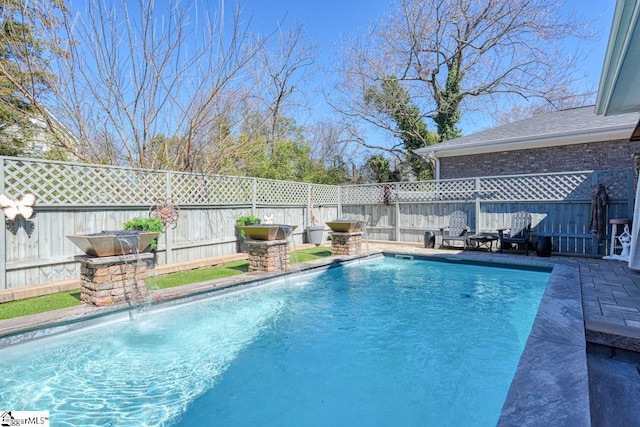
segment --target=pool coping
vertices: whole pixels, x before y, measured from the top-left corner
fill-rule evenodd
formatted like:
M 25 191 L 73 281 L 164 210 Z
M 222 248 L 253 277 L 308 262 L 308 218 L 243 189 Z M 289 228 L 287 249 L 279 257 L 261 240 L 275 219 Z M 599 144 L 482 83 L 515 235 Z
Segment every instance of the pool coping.
M 586 345 L 579 270 L 577 266 L 565 264 L 555 264 L 533 325 L 503 407 L 498 426 L 538 426 L 542 425 L 565 426 L 591 426 L 591 419 Z
M 86 326 L 120 316 L 128 316 L 131 310 L 140 307 L 130 305 L 126 303 L 120 303 L 107 306 L 98 307 L 85 304 L 78 306 L 10 319 L 0 320 L 0 349 L 20 343 L 34 340 L 81 328 Z M 263 285 L 297 274 L 311 274 L 333 268 L 339 267 L 351 262 L 382 255 L 381 251 L 365 256 L 348 256 L 325 258 L 292 265 L 290 269 L 286 271 L 268 273 L 264 272 L 251 272 L 225 278 L 206 281 L 153 291 L 150 295 L 151 300 L 149 305 L 155 309 L 161 306 L 168 306 L 199 299 L 208 298 L 214 294 L 230 292 Z
M 453 263 L 472 263 L 487 265 L 551 269 L 551 273 L 530 333 L 526 343 L 499 418 L 497 426 L 591 426 L 591 415 L 585 329 L 579 266 L 568 262 L 550 262 L 539 258 L 486 260 L 460 253 L 455 256 L 442 254 L 411 254 L 419 259 L 436 259 Z M 385 254 L 409 254 L 400 250 L 386 250 Z
M 552 268 L 550 278 L 509 390 L 498 422 L 498 426 L 555 425 L 591 425 L 585 333 L 579 270 L 577 265 L 540 261 L 534 262 L 530 259 L 525 262 L 498 262 L 510 266 Z M 170 305 L 201 298 L 207 298 L 214 292 L 228 292 L 263 285 L 296 274 L 309 274 L 337 267 L 367 258 L 402 254 L 414 256 L 399 248 L 375 251 L 367 255 L 349 256 L 326 258 L 294 265 L 287 271 L 276 273 L 248 273 L 236 276 L 160 290 L 153 292 L 153 305 Z M 107 316 L 121 316 L 128 315 L 130 308 L 126 303 L 115 306 L 105 307 L 81 306 L 7 320 L 0 321 L 0 348 L 83 327 L 94 322 L 105 321 Z M 415 258 L 426 259 L 436 259 L 447 262 L 467 262 L 488 265 L 496 265 L 491 261 L 475 261 L 471 258 L 438 254 L 420 254 Z

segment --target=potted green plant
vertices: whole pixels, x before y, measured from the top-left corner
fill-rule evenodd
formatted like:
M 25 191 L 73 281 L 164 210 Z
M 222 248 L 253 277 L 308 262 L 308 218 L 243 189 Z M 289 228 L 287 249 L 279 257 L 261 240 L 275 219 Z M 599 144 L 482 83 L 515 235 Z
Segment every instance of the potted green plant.
M 242 216 L 237 218 L 236 220 L 236 224 L 237 230 L 241 238 L 246 238 L 246 236 L 240 227 L 250 225 L 256 225 L 260 224 L 261 220 L 257 217 L 252 215 L 248 215 L 246 216 Z
M 123 226 L 124 230 L 138 231 L 145 232 L 156 232 L 160 233 L 164 230 L 164 226 L 162 222 L 159 218 L 143 218 L 137 217 L 125 222 Z M 157 241 L 159 235 L 150 243 L 150 250 L 154 252 L 157 250 Z
M 245 241 L 247 237 L 243 230 L 241 228 L 242 226 L 253 225 L 257 225 L 261 222 L 260 218 L 252 215 L 247 215 L 236 218 L 236 232 L 239 237 L 238 244 L 238 248 L 239 252 L 247 252 L 247 247 Z
M 153 258 L 146 261 L 148 269 L 154 269 L 157 262 L 157 256 L 158 238 L 164 230 L 164 224 L 160 218 L 149 217 L 145 218 L 137 217 L 127 221 L 123 225 L 123 229 L 127 230 L 143 232 L 157 232 L 158 236 L 153 239 L 149 245 L 149 249 L 153 254 Z

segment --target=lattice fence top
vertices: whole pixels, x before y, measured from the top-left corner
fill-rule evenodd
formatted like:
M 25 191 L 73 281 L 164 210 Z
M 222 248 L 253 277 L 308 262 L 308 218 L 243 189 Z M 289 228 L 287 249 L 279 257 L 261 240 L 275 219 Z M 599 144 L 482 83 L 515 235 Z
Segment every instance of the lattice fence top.
M 310 200 L 311 204 L 316 206 L 321 205 L 335 204 L 338 201 L 340 192 L 340 187 L 332 185 L 324 185 L 312 184 L 310 190 Z
M 607 189 L 608 196 L 613 199 L 621 199 L 628 198 L 630 189 L 633 183 L 633 172 L 630 170 L 611 170 L 607 171 L 602 171 L 598 172 L 598 183 L 603 183 Z
M 478 178 L 478 184 L 484 199 L 499 201 L 545 201 L 590 200 L 593 187 L 600 182 L 606 185 L 610 199 L 628 198 L 630 170 L 613 170 L 611 171 L 593 171 L 566 173 L 557 173 L 496 177 Z
M 38 206 L 140 206 L 153 205 L 159 200 L 171 198 L 173 203 L 184 206 L 253 204 L 262 205 L 286 205 L 305 206 L 310 203 L 318 205 L 338 204 L 339 186 L 333 186 L 252 178 L 166 171 L 160 171 L 26 159 L 1 158 L 3 174 L 0 178 L 4 188 L 0 191 L 14 198 L 30 193 L 36 194 Z
M 407 183 L 399 183 L 395 188 L 396 193 L 393 198 L 401 202 L 432 201 L 466 201 L 476 198 L 476 191 L 475 189 L 476 179 L 459 179 L 457 180 L 451 180 L 431 181 Z
M 490 200 L 564 200 L 568 198 L 575 199 L 586 199 L 590 198 L 591 178 L 591 173 L 580 173 L 567 175 L 561 174 L 538 175 L 510 177 L 491 177 L 480 180 L 480 187 Z
M 84 205 L 88 206 L 101 205 L 150 205 L 165 194 L 165 178 L 163 172 L 76 164 L 25 160 L 4 159 L 4 192 L 14 197 L 29 193 L 36 194 L 38 205 Z
M 355 205 L 372 204 L 383 203 L 383 194 L 382 190 L 386 187 L 390 188 L 392 184 L 371 184 L 365 185 L 344 186 L 340 188 L 342 204 Z
M 464 202 L 479 199 L 485 201 L 551 201 L 574 200 L 590 200 L 592 189 L 597 183 L 604 183 L 611 199 L 625 199 L 629 197 L 629 185 L 632 171 L 628 169 L 597 171 L 486 177 L 450 180 L 379 184 L 341 187 L 342 203 L 346 205 L 355 204 L 370 204 L 383 202 L 386 196 L 388 201 L 404 203 L 438 201 Z
M 168 191 L 174 203 L 181 205 L 218 205 L 241 204 L 248 204 L 252 203 L 253 195 L 253 179 L 244 177 L 234 177 L 215 175 L 209 175 L 189 173 L 180 173 L 170 172 L 170 191 Z
M 306 184 L 291 182 L 265 180 L 261 179 L 256 181 L 256 202 L 260 204 L 275 205 L 306 205 L 308 198 L 308 188 Z
M 542 201 L 589 200 L 593 186 L 598 183 L 604 183 L 611 199 L 625 199 L 629 197 L 629 189 L 633 173 L 630 169 L 472 178 L 465 179 L 342 186 L 323 185 L 252 178 L 138 169 L 2 157 L 1 192 L 15 198 L 28 193 L 36 194 L 38 206 L 151 206 L 161 199 L 170 198 L 178 205 L 223 205 L 244 204 L 297 206 L 337 204 L 339 200 L 345 205 L 442 201 L 470 201 L 478 198 L 485 201 Z

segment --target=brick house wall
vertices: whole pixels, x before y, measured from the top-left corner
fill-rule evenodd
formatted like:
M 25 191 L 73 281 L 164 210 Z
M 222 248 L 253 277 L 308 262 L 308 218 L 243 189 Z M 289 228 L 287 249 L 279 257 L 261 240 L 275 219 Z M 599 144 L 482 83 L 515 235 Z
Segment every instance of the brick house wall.
M 489 176 L 589 170 L 625 169 L 634 167 L 633 155 L 640 152 L 640 142 L 631 142 L 627 140 L 611 141 L 579 144 L 523 150 L 450 157 L 440 159 L 440 179 L 452 179 L 481 176 Z

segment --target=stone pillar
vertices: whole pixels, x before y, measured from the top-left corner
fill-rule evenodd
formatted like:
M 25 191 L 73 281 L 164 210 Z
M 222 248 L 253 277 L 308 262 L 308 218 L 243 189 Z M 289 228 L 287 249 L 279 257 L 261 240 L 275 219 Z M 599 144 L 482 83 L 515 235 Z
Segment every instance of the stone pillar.
M 137 255 L 130 255 L 99 257 L 83 256 L 74 257 L 81 263 L 81 302 L 98 306 L 103 306 L 137 300 L 147 295 L 146 276 L 146 261 L 153 258 L 153 253 L 142 253 Z
M 362 232 L 331 232 L 332 246 L 332 255 L 356 255 L 361 253 L 362 239 Z
M 249 262 L 249 271 L 275 272 L 288 270 L 290 266 L 290 250 L 288 240 L 270 240 L 260 241 L 256 240 L 247 242 L 248 246 Z

